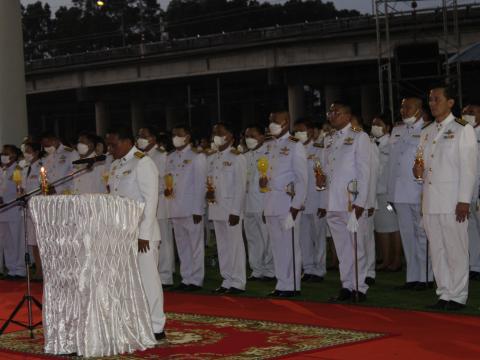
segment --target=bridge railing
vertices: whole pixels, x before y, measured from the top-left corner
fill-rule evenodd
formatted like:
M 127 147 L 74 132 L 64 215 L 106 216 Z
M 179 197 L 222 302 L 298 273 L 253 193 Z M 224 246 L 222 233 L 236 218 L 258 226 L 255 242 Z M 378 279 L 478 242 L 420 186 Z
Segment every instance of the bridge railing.
M 46 59 L 26 61 L 26 74 L 50 68 L 57 68 L 94 63 L 106 62 L 111 63 L 116 61 L 148 57 L 153 55 L 173 53 L 179 51 L 225 46 L 231 44 L 236 46 L 285 38 L 293 38 L 302 36 L 317 35 L 325 36 L 347 32 L 351 33 L 362 30 L 375 31 L 375 17 L 370 15 L 351 18 L 340 18 L 336 19 L 302 23 L 232 32 L 176 39 L 160 42 L 146 43 L 116 48 L 108 48 L 96 51 L 64 55 Z M 389 18 L 391 29 L 409 27 L 420 27 L 426 24 L 441 24 L 443 20 L 443 12 L 439 9 L 424 9 L 413 11 L 392 13 Z M 458 6 L 460 23 L 480 19 L 480 3 Z

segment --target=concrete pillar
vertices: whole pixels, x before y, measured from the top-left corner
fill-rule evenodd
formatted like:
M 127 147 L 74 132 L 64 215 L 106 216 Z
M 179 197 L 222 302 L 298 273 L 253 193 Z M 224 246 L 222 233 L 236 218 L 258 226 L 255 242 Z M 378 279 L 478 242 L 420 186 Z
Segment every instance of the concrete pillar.
M 305 107 L 304 92 L 303 85 L 288 85 L 288 106 L 291 120 L 292 124 L 297 120 L 305 115 Z
M 171 106 L 166 106 L 165 111 L 166 126 L 167 130 L 171 130 L 176 124 L 175 119 L 175 112 L 173 107 Z
M 104 136 L 108 130 L 109 122 L 109 115 L 108 106 L 105 102 L 99 101 L 95 103 L 95 110 L 96 130 L 96 134 L 100 136 Z
M 0 56 L 0 144 L 20 144 L 23 138 L 28 132 L 25 79 L 22 27 L 20 5 L 20 0 L 0 0 L 0 48 L 2 52 Z
M 371 85 L 361 85 L 361 115 L 363 119 L 366 124 L 370 124 L 373 117 L 379 110 L 379 106 L 378 87 Z
M 136 100 L 132 100 L 131 103 L 131 123 L 133 134 L 135 135 L 137 134 L 139 129 L 144 125 L 144 116 L 143 105 L 140 101 Z
M 325 85 L 324 89 L 325 108 L 327 112 L 331 104 L 335 101 L 340 99 L 342 94 L 341 87 L 336 85 Z

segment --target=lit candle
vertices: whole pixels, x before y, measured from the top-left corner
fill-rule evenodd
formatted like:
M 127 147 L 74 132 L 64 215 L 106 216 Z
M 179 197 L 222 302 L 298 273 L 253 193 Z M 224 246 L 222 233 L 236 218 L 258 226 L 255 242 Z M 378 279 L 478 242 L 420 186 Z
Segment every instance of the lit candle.
M 42 166 L 40 170 L 40 177 L 41 191 L 43 195 L 47 195 L 48 193 L 48 183 L 46 169 Z

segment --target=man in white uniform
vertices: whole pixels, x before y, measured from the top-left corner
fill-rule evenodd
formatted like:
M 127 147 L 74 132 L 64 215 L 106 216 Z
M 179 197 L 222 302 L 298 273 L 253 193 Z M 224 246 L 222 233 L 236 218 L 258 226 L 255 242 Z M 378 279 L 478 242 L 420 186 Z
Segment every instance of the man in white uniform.
M 205 259 L 204 252 L 204 229 L 203 216 L 205 209 L 206 169 L 206 156 L 192 148 L 190 129 L 185 125 L 179 125 L 172 128 L 173 144 L 176 150 L 169 153 L 167 157 L 166 172 L 172 180 L 172 189 L 164 188 L 165 197 L 167 202 L 169 216 L 173 226 L 180 264 L 181 284 L 176 288 L 180 290 L 194 291 L 201 289 L 203 285 L 205 269 L 204 263 Z
M 105 165 L 104 162 L 95 162 L 89 170 L 79 173 L 73 178 L 73 194 L 82 194 L 103 193 L 107 193 L 106 184 L 104 180 Z M 95 157 L 97 155 L 95 151 L 95 145 L 96 139 L 94 135 L 87 133 L 81 133 L 78 138 L 77 151 L 80 159 L 86 159 Z M 86 167 L 87 167 L 87 164 L 74 165 L 74 171 L 77 171 Z
M 125 197 L 145 204 L 143 216 L 139 225 L 138 254 L 138 265 L 149 307 L 153 330 L 157 340 L 163 339 L 165 335 L 164 330 L 166 319 L 163 309 L 163 292 L 157 266 L 158 262 L 158 254 L 161 236 L 160 231 L 156 217 L 158 197 L 158 172 L 154 163 L 151 159 L 135 147 L 133 135 L 130 130 L 121 128 L 108 132 L 108 145 L 115 160 L 112 162 L 109 179 L 109 186 L 111 194 Z
M 480 175 L 480 155 L 479 153 L 477 165 L 477 176 L 470 208 L 470 214 L 468 227 L 469 239 L 469 250 L 470 280 L 480 280 L 480 215 L 479 208 L 480 202 L 479 197 Z M 480 106 L 471 104 L 465 107 L 462 112 L 464 120 L 474 127 L 477 139 L 477 144 L 480 143 Z
M 319 218 L 318 212 L 320 207 L 322 192 L 317 190 L 316 182 L 315 169 L 316 164 L 320 162 L 322 146 L 313 141 L 314 133 L 313 124 L 307 120 L 297 120 L 294 125 L 295 137 L 303 144 L 307 158 L 307 165 L 308 181 L 306 198 L 302 211 L 302 215 L 300 221 L 300 242 L 303 272 L 302 281 L 307 282 L 321 282 L 326 272 L 326 223 L 325 218 Z
M 159 175 L 159 196 L 157 210 L 157 218 L 161 233 L 161 240 L 159 252 L 159 260 L 158 267 L 163 287 L 166 288 L 173 286 L 173 274 L 175 266 L 174 248 L 173 241 L 172 230 L 168 220 L 167 206 L 164 194 L 164 177 L 166 173 L 166 163 L 167 155 L 165 149 L 162 149 L 157 146 L 157 140 L 154 129 L 149 127 L 143 127 L 139 129 L 137 141 L 137 147 L 153 160 L 157 168 Z
M 72 173 L 74 169 L 72 161 L 78 159 L 78 155 L 74 149 L 63 145 L 55 135 L 51 134 L 44 134 L 41 138 L 41 143 L 43 148 L 47 155 L 43 160 L 44 166 L 47 172 L 47 177 L 50 184 Z M 69 179 L 59 184 L 55 185 L 54 188 L 56 194 L 72 194 L 73 182 Z
M 301 286 L 301 252 L 299 237 L 300 210 L 304 205 L 308 185 L 307 162 L 304 146 L 294 137 L 289 134 L 290 122 L 289 112 L 283 111 L 270 114 L 270 121 L 269 130 L 274 139 L 267 143 L 269 167 L 266 179 L 260 179 L 259 185 L 269 189 L 266 195 L 264 213 L 270 239 L 272 244 L 275 272 L 277 280 L 275 289 L 270 295 L 276 297 L 292 297 L 300 294 Z
M 421 129 L 425 125 L 422 115 L 422 101 L 417 98 L 403 98 L 400 111 L 404 124 L 395 127 L 392 132 L 391 139 L 390 158 L 388 171 L 387 194 L 387 200 L 394 205 L 397 215 L 406 264 L 406 283 L 397 289 L 410 290 L 408 289 L 425 290 L 433 278 L 430 261 L 428 265 L 429 278 L 426 280 L 427 252 L 427 238 L 421 222 L 421 195 L 422 187 L 414 178 L 411 170 L 416 154 L 420 138 Z
M 258 160 L 263 157 L 268 157 L 268 151 L 265 145 L 265 131 L 263 127 L 258 125 L 251 125 L 245 131 L 245 139 L 246 145 L 249 151 L 244 154 L 247 164 L 247 183 L 244 224 L 245 236 L 247 241 L 248 251 L 248 259 L 252 272 L 248 280 L 252 281 L 259 280 L 273 280 L 275 275 L 274 271 L 272 250 L 267 228 L 262 218 L 264 209 L 264 203 L 265 193 L 261 192 L 259 186 Z
M 209 218 L 214 224 L 220 270 L 223 282 L 214 292 L 220 294 L 224 293 L 233 294 L 244 292 L 246 283 L 246 257 L 242 234 L 242 228 L 241 224 L 243 216 L 246 187 L 246 162 L 245 157 L 232 147 L 234 142 L 233 129 L 228 123 L 218 123 L 213 128 L 214 141 L 219 150 L 207 158 L 207 186 L 206 197 L 209 204 L 208 212 Z
M 367 269 L 365 249 L 365 239 L 368 213 L 366 209 L 370 183 L 371 149 L 370 141 L 366 133 L 358 129 L 353 129 L 351 123 L 352 114 L 349 106 L 341 103 L 333 103 L 330 108 L 330 121 L 332 126 L 336 131 L 325 145 L 324 167 L 327 180 L 327 196 L 322 208 L 327 210 L 327 219 L 332 235 L 339 260 L 340 279 L 342 283 L 342 287 L 338 295 L 330 299 L 331 302 L 338 302 L 350 300 L 354 296 L 358 297 L 359 301 L 365 301 L 368 286 L 364 281 L 366 277 Z M 358 222 L 357 241 L 358 275 L 358 294 L 356 294 L 356 282 L 354 240 L 354 234 L 347 229 L 347 225 L 351 216 L 355 216 Z
M 468 296 L 469 267 L 468 244 L 468 216 L 477 176 L 477 163 L 478 149 L 476 136 L 473 127 L 464 121 L 456 118 L 451 112 L 455 102 L 452 96 L 451 90 L 445 87 L 431 89 L 429 97 L 429 105 L 435 121 L 422 130 L 420 144 L 423 149 L 424 166 L 419 162 L 415 162 L 414 170 L 415 176 L 424 175 L 422 207 L 424 227 L 430 242 L 433 269 L 437 286 L 436 292 L 439 297 L 438 302 L 430 307 L 435 309 L 458 310 L 465 306 Z

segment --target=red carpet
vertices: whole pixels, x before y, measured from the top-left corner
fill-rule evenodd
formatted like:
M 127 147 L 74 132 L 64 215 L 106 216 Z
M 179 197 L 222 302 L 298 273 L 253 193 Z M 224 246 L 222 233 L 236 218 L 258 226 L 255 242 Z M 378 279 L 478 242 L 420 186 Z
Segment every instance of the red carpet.
M 303 324 L 324 327 L 392 334 L 395 335 L 377 340 L 330 348 L 284 357 L 290 359 L 367 359 L 376 360 L 395 359 L 421 360 L 439 359 L 480 359 L 480 318 L 467 316 L 435 313 L 406 311 L 355 306 L 322 304 L 316 303 L 266 299 L 256 299 L 237 297 L 220 297 L 174 293 L 166 293 L 165 307 L 168 312 L 185 313 L 269 321 L 279 323 Z M 0 285 L 1 303 L 0 316 L 3 320 L 11 311 L 23 292 L 24 284 L 1 281 Z M 15 355 L 9 352 L 0 352 L 0 359 L 24 359 L 37 358 L 24 355 Z M 35 283 L 34 294 L 40 299 L 40 286 Z M 18 330 L 15 326 L 10 326 L 9 331 Z M 40 319 L 37 311 L 35 320 Z M 167 322 L 167 335 L 169 330 Z

